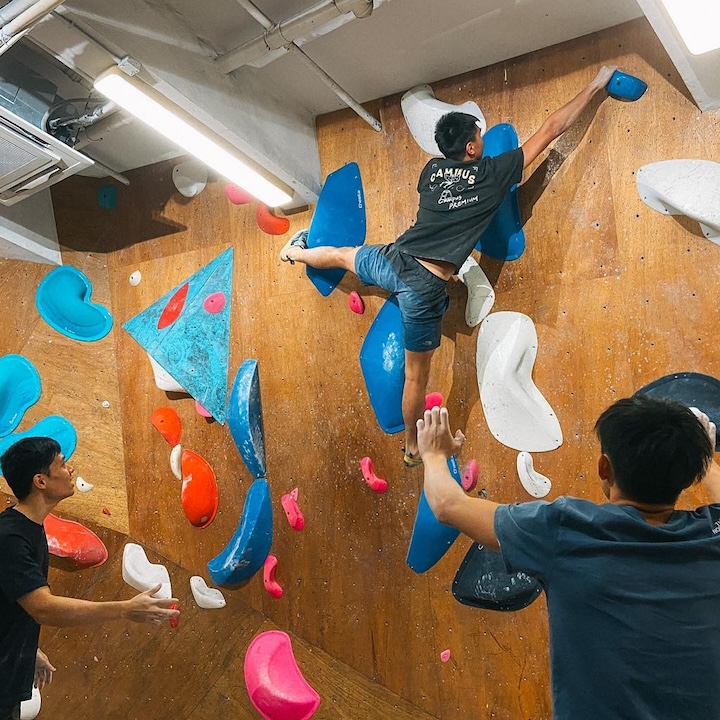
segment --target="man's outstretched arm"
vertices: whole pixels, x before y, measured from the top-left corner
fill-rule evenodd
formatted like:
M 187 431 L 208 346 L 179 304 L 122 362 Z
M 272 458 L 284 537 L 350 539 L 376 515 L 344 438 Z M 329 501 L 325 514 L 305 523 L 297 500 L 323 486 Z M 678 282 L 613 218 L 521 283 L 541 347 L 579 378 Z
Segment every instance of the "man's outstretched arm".
M 450 432 L 447 408 L 436 408 L 425 411 L 423 418 L 417 421 L 418 446 L 424 467 L 424 491 L 429 505 L 438 520 L 442 523 L 456 528 L 477 542 L 493 550 L 499 550 L 499 545 L 494 529 L 494 520 L 497 503 L 466 495 L 460 485 L 452 478 L 447 465 L 448 458 L 460 450 L 465 439 L 461 431 L 457 431 L 453 437 Z
M 527 168 L 550 144 L 572 126 L 597 92 L 604 89 L 617 68 L 613 66 L 603 66 L 593 80 L 572 100 L 562 107 L 551 114 L 543 123 L 537 132 L 530 137 L 522 146 L 524 161 L 523 167 Z

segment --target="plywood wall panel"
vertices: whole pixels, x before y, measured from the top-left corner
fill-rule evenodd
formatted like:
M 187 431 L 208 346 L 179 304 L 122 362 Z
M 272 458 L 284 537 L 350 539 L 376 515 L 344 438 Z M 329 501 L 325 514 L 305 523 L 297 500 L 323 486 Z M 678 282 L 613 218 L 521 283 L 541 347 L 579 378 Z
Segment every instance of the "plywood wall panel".
M 374 420 L 358 365 L 359 349 L 386 296 L 349 278 L 325 299 L 307 281 L 303 267 L 279 263 L 277 253 L 288 237 L 265 236 L 255 224 L 254 206 L 231 206 L 216 179 L 195 199 L 182 198 L 170 183 L 171 162 L 133 172 L 113 211 L 97 208 L 92 183 L 75 177 L 59 185 L 55 193 L 61 240 L 82 266 L 99 273 L 93 256 L 101 252 L 116 325 L 113 338 L 118 399 L 92 446 L 97 454 L 115 426 L 126 480 L 129 534 L 183 572 L 201 574 L 235 529 L 251 479 L 225 427 L 198 417 L 189 398 L 169 397 L 155 387 L 144 351 L 118 326 L 232 245 L 235 257 L 229 382 L 246 357 L 259 360 L 269 482 L 274 500 L 274 545 L 283 599 L 270 599 L 258 577 L 227 594 L 243 628 L 238 636 L 222 637 L 229 623 L 191 617 L 210 634 L 223 657 L 205 700 L 219 717 L 252 717 L 238 677 L 240 657 L 259 618 L 293 634 L 303 659 L 311 652 L 324 659 L 312 671 L 324 687 L 320 716 L 384 718 L 427 715 L 439 718 L 550 719 L 548 633 L 543 599 L 514 615 L 474 610 L 455 603 L 449 587 L 470 542 L 462 537 L 434 569 L 418 577 L 404 563 L 421 485 L 421 472 L 401 467 L 402 436 L 385 436 Z M 638 21 L 433 85 L 437 97 L 452 103 L 476 99 L 490 124 L 513 122 L 523 142 L 556 107 L 572 98 L 602 64 L 615 64 L 649 82 L 649 92 L 636 104 L 608 100 L 592 109 L 534 167 L 520 194 L 528 249 L 516 262 L 480 259 L 497 292 L 495 311 L 512 310 L 531 316 L 540 342 L 533 378 L 560 418 L 565 443 L 556 452 L 535 454 L 535 467 L 554 481 L 550 499 L 565 493 L 602 501 L 595 471 L 598 449 L 591 430 L 596 416 L 610 403 L 662 375 L 686 369 L 720 375 L 714 336 L 718 288 L 718 247 L 702 237 L 695 223 L 654 213 L 638 198 L 634 175 L 640 165 L 677 156 L 720 160 L 718 116 L 698 112 L 648 23 Z M 317 122 L 323 174 L 355 160 L 364 180 L 369 242 L 390 242 L 415 219 L 417 177 L 428 158 L 413 142 L 403 120 L 398 95 L 370 103 L 368 109 L 383 120 L 384 133 L 376 133 L 349 110 L 322 117 Z M 486 427 L 474 367 L 478 331 L 464 326 L 465 288 L 459 283 L 449 286 L 450 308 L 443 325 L 443 343 L 434 358 L 429 389 L 443 392 L 453 420 L 468 435 L 460 463 L 477 457 L 481 471 L 480 485 L 494 501 L 511 502 L 529 499 L 516 477 L 516 452 L 498 443 Z M 150 413 L 161 404 L 175 406 L 183 421 L 182 445 L 200 453 L 214 466 L 220 491 L 220 510 L 213 524 L 202 531 L 190 526 L 180 508 L 180 483 L 169 473 L 169 447 L 149 422 Z M 68 363 L 94 389 L 77 393 L 73 413 L 86 409 L 85 436 L 103 420 L 93 403 L 108 379 L 84 359 Z M 27 304 L 15 309 L 24 322 L 1 317 L 19 346 L 46 347 L 44 336 L 26 332 L 35 319 Z M 307 525 L 300 534 L 288 527 L 278 500 L 296 486 Z M 375 495 L 364 484 L 357 463 L 367 454 L 390 486 L 386 495 Z M 58 404 L 70 382 L 62 372 L 69 349 L 47 363 Z M 362 317 L 348 311 L 347 294 L 358 289 L 368 308 Z M 175 717 L 198 717 L 204 708 L 179 697 Z M 206 663 L 187 643 L 173 646 L 182 663 Z M 140 692 L 134 678 L 127 655 L 121 692 Z M 148 711 L 171 699 L 166 689 L 143 700 Z M 309 224 L 311 211 L 291 216 L 291 232 Z M 341 686 L 335 662 L 351 676 L 349 689 Z M 682 500 L 685 507 L 703 501 L 697 489 Z M 140 269 L 143 283 L 130 287 L 128 276 Z M 204 672 L 195 667 L 182 676 L 188 682 Z M 439 654 L 450 648 L 452 660 L 442 665 Z M 110 699 L 106 700 L 118 714 L 122 698 Z M 6 288 L 13 281 L 9 269 L 0 279 Z M 35 280 L 20 275 L 23 288 Z

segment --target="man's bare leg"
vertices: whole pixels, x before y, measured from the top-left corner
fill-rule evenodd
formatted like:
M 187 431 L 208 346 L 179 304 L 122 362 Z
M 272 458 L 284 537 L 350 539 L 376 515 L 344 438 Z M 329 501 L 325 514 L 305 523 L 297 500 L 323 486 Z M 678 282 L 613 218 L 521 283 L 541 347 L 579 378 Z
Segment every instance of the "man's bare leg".
M 418 457 L 417 434 L 416 421 L 422 417 L 425 409 L 425 398 L 430 371 L 431 361 L 435 349 L 423 352 L 416 352 L 405 350 L 405 379 L 402 402 L 402 409 L 405 428 L 405 453 L 411 456 Z
M 326 269 L 341 268 L 353 272 L 355 268 L 355 258 L 359 247 L 344 247 L 322 246 L 309 249 L 306 245 L 307 231 L 302 231 L 295 234 L 281 250 L 280 257 L 282 261 L 291 263 L 300 262 L 317 269 Z

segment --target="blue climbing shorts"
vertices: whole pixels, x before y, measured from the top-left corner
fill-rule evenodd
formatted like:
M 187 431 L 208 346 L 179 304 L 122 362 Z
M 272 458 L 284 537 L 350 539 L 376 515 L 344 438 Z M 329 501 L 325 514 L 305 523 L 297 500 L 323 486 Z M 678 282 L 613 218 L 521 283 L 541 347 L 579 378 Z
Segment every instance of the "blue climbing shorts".
M 394 244 L 382 245 L 362 245 L 355 256 L 355 273 L 364 285 L 378 286 L 396 295 L 402 319 L 404 349 L 414 352 L 432 351 L 440 345 L 442 319 L 449 305 L 446 281 L 430 272 L 413 257 L 396 249 Z

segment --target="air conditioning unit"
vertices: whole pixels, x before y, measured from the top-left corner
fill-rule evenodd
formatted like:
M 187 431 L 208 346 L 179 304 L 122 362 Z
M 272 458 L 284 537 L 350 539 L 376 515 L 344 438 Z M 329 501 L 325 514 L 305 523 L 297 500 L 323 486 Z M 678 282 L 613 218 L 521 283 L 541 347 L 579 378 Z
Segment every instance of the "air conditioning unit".
M 67 177 L 93 165 L 93 161 L 89 158 L 66 145 L 0 105 L 0 202 L 4 205 L 12 205 L 37 192 L 46 188 Z

